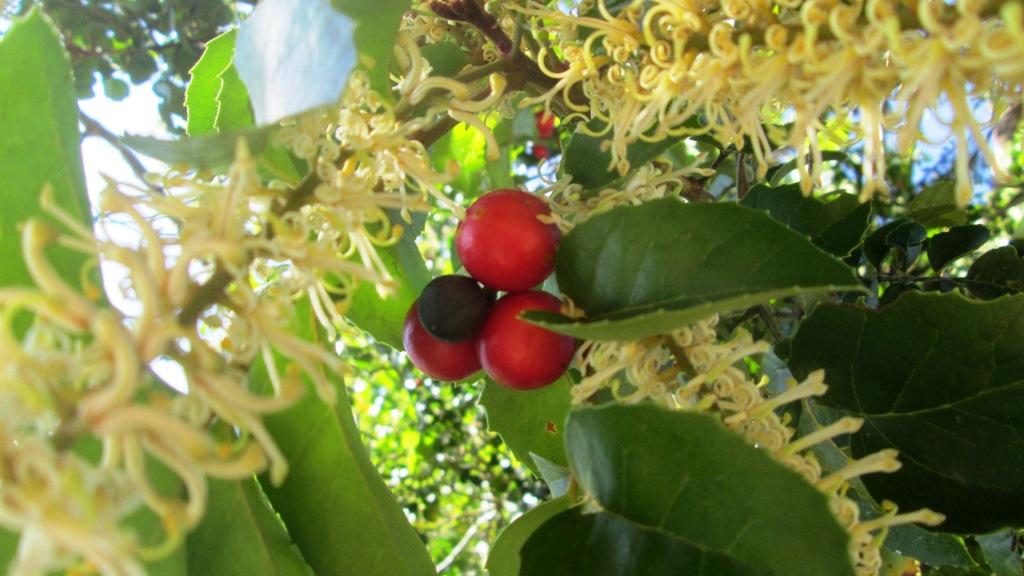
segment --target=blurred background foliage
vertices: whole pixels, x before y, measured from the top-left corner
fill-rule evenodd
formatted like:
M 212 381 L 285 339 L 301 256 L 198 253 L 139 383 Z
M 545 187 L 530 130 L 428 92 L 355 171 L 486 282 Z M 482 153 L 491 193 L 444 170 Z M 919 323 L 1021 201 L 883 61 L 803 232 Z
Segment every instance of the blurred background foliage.
M 26 14 L 34 6 L 40 6 L 56 21 L 64 36 L 65 48 L 71 57 L 79 98 L 88 98 L 99 94 L 116 101 L 127 97 L 131 85 L 149 84 L 160 100 L 160 115 L 173 132 L 183 132 L 185 119 L 184 94 L 189 70 L 199 58 L 207 41 L 238 21 L 251 10 L 254 0 L 11 0 L 4 5 L 5 17 L 15 17 Z

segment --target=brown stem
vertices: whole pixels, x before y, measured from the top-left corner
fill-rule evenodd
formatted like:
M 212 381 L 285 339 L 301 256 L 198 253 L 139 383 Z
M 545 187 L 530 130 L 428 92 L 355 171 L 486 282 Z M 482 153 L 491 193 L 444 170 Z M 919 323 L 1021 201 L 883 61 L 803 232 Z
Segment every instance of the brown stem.
M 772 316 L 764 305 L 759 305 L 754 307 L 756 312 L 771 334 L 773 339 L 773 344 L 777 344 L 783 340 L 784 336 Z
M 669 337 L 664 337 L 664 344 L 672 354 L 678 367 L 685 373 L 688 378 L 693 378 L 697 376 L 698 372 L 688 358 L 684 349 L 677 343 Z
M 84 136 L 95 136 L 104 140 L 118 151 L 138 179 L 150 189 L 161 194 L 165 193 L 162 188 L 146 180 L 146 169 L 134 152 L 127 146 L 114 134 L 97 121 L 80 110 L 80 118 L 85 128 Z
M 448 20 L 465 22 L 475 27 L 486 37 L 493 42 L 503 57 L 508 57 L 513 54 L 514 46 L 513 42 L 501 28 L 494 16 L 488 13 L 474 0 L 452 0 L 447 2 L 436 0 L 429 3 L 429 9 L 439 16 Z
M 745 163 L 745 157 L 742 151 L 737 152 L 736 168 L 737 174 L 737 194 L 739 199 L 742 200 L 746 195 L 748 191 L 748 184 Z

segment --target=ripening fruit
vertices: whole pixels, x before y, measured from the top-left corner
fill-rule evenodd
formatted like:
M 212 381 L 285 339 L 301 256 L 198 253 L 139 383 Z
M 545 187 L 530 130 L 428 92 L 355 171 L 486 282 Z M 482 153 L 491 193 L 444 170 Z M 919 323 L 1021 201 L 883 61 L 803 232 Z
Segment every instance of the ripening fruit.
M 545 292 L 530 291 L 509 294 L 498 300 L 492 307 L 478 339 L 478 352 L 481 363 L 487 375 L 497 382 L 510 388 L 524 390 L 538 388 L 551 384 L 563 374 L 571 362 L 575 349 L 574 338 L 552 332 L 517 318 L 521 313 L 528 310 L 559 311 L 561 304 L 557 298 Z
M 490 192 L 477 199 L 467 210 L 465 219 L 459 224 L 456 234 L 456 248 L 460 259 L 467 271 L 477 280 L 486 286 L 499 291 L 515 292 L 531 288 L 542 282 L 554 269 L 556 251 L 561 235 L 556 225 L 542 223 L 537 216 L 551 214 L 545 201 L 527 192 L 511 189 L 502 189 Z
M 456 343 L 448 343 L 433 337 L 424 328 L 419 319 L 418 301 L 413 303 L 406 316 L 403 328 L 403 344 L 406 352 L 416 367 L 429 376 L 437 380 L 448 381 L 462 380 L 478 372 L 481 368 L 476 349 L 477 339 L 471 339 Z
M 446 342 L 454 343 L 474 338 L 485 321 L 487 312 L 492 300 L 476 281 L 466 276 L 444 275 L 434 279 L 423 289 L 418 302 L 418 311 L 419 319 L 425 330 L 431 335 Z
M 544 139 L 548 139 L 554 137 L 554 116 L 543 111 L 540 111 L 535 114 L 535 122 L 539 138 Z

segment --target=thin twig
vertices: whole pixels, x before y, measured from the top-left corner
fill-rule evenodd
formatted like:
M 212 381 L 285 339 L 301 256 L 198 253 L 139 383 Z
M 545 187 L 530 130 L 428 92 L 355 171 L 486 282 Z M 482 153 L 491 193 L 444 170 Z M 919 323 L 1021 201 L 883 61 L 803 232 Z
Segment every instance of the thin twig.
M 150 189 L 160 194 L 165 193 L 161 187 L 148 181 L 146 177 L 147 170 L 135 153 L 114 134 L 97 121 L 85 113 L 80 111 L 80 118 L 85 128 L 84 136 L 95 136 L 104 140 L 118 151 L 138 179 Z
M 678 367 L 685 373 L 688 378 L 692 378 L 696 377 L 698 373 L 696 369 L 690 361 L 684 349 L 677 343 L 669 337 L 664 337 L 664 344 L 672 354 Z
M 737 195 L 740 200 L 744 199 L 748 191 L 748 183 L 745 165 L 745 156 L 743 151 L 737 152 L 736 165 L 736 173 L 737 177 L 736 181 L 737 191 Z
M 758 305 L 754 307 L 756 312 L 771 334 L 773 339 L 773 344 L 777 344 L 785 338 L 772 315 L 764 305 Z
M 437 570 L 438 574 L 444 573 L 464 550 L 483 524 L 493 519 L 496 514 L 496 510 L 491 510 L 480 515 L 450 552 L 437 566 Z

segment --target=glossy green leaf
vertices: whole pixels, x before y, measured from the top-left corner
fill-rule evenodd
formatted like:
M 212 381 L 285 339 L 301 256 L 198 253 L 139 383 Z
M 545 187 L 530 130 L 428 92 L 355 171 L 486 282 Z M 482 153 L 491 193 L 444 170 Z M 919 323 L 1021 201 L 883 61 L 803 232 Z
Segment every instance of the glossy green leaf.
M 356 42 L 354 34 L 357 21 L 333 7 L 328 0 L 265 0 L 259 4 L 240 26 L 236 43 L 235 65 L 248 90 L 257 124 L 262 125 L 271 124 L 314 108 L 334 104 L 338 101 L 357 62 Z M 373 7 L 383 2 L 372 2 Z
M 533 532 L 522 548 L 520 576 L 568 576 L 591 575 L 612 576 L 722 576 L 770 576 L 769 570 L 756 568 L 732 557 L 728 553 L 699 545 L 653 526 L 647 526 L 633 522 L 614 514 L 603 512 L 584 514 L 580 506 L 557 514 Z
M 929 262 L 934 270 L 941 271 L 947 264 L 960 257 L 970 253 L 979 248 L 992 236 L 986 226 L 980 225 L 956 226 L 945 232 L 940 233 L 930 238 L 927 250 Z
M 962 538 L 949 534 L 928 530 L 913 523 L 890 528 L 883 544 L 884 549 L 900 555 L 915 558 L 933 568 L 944 567 L 962 569 L 967 574 L 980 569 L 968 550 Z M 802 405 L 798 427 L 798 436 L 805 436 L 833 423 L 842 417 L 844 413 L 807 399 Z M 850 463 L 850 456 L 830 439 L 815 444 L 811 449 L 821 466 L 824 476 L 842 469 Z M 855 478 L 850 481 L 851 489 L 847 495 L 856 502 L 860 509 L 862 519 L 875 518 L 883 513 L 881 506 L 868 492 L 859 478 Z M 849 437 L 841 437 L 844 442 Z
M 436 572 L 429 554 L 367 455 L 353 417 L 345 386 L 336 381 L 337 403 L 332 409 L 310 389 L 300 401 L 285 411 L 265 417 L 266 426 L 283 453 L 287 454 L 290 470 L 284 482 L 275 488 L 266 476 L 259 479 L 269 500 L 284 522 L 292 539 L 315 574 L 357 574 L 361 576 L 432 575 Z M 297 326 L 295 332 L 308 338 L 316 338 L 316 321 L 306 300 L 296 305 Z M 270 386 L 265 366 L 257 362 L 249 376 L 257 390 L 268 390 Z
M 559 497 L 567 493 L 571 480 L 571 470 L 565 465 L 560 465 L 541 457 L 535 453 L 531 453 L 531 457 L 535 464 L 540 476 L 547 485 L 549 490 L 554 497 Z
M 995 576 L 1024 576 L 1024 561 L 1015 539 L 1016 530 L 1010 529 L 976 537 L 985 561 L 993 571 Z
M 217 132 L 218 96 L 224 84 L 220 74 L 233 65 L 235 38 L 238 30 L 232 29 L 212 39 L 206 43 L 203 54 L 189 72 L 190 80 L 185 93 L 185 106 L 187 110 L 187 134 L 193 137 Z
M 1014 246 L 1005 246 L 985 253 L 974 262 L 968 271 L 968 289 L 974 296 L 985 299 L 990 299 L 1009 294 L 1024 292 L 1024 259 Z
M 571 385 L 567 378 L 563 377 L 550 386 L 532 390 L 514 390 L 496 383 L 487 378 L 478 402 L 486 409 L 488 428 L 498 434 L 519 460 L 537 474 L 541 472 L 531 455 L 535 454 L 554 464 L 567 465 L 563 439 L 564 427 L 571 402 L 570 389 Z
M 203 136 L 191 139 L 169 140 L 151 137 L 127 135 L 122 138 L 123 142 L 140 153 L 170 164 L 183 164 L 197 168 L 212 168 L 228 166 L 235 159 L 238 140 L 244 138 L 248 145 L 251 154 L 256 155 L 263 151 L 269 142 L 270 127 L 263 127 Z
M 338 10 L 352 19 L 357 24 L 355 32 L 355 42 L 359 52 L 360 63 L 367 68 L 372 88 L 386 98 L 390 96 L 389 68 L 396 39 L 403 15 L 410 6 L 410 0 L 331 0 L 331 4 Z
M 217 113 L 216 124 L 219 130 L 224 131 L 240 130 L 254 126 L 254 117 L 248 92 L 238 73 L 237 69 L 234 65 L 230 65 L 219 74 L 221 84 L 217 96 Z
M 907 217 L 927 227 L 945 227 L 962 225 L 967 222 L 967 214 L 958 204 L 955 191 L 956 185 L 952 180 L 941 180 L 925 188 L 913 199 L 907 208 Z
M 853 194 L 837 193 L 821 199 L 803 195 L 798 184 L 773 187 L 758 185 L 752 187 L 740 203 L 751 208 L 767 210 L 770 215 L 794 230 L 810 236 L 816 245 L 838 256 L 848 255 L 863 239 L 871 212 L 871 203 L 861 203 Z
M 968 301 L 960 296 L 910 293 L 880 311 L 837 305 L 820 305 L 802 324 L 794 337 L 787 361 L 795 376 L 802 378 L 814 369 L 825 368 L 829 390 L 821 402 L 865 419 L 864 428 L 850 439 L 855 458 L 886 448 L 899 449 L 903 468 L 894 474 L 870 474 L 862 479 L 874 497 L 895 501 L 905 510 L 928 507 L 948 516 L 940 530 L 954 532 L 983 532 L 1009 525 L 1024 525 L 1024 383 L 1024 295 L 987 302 Z
M 578 131 L 572 135 L 565 149 L 561 169 L 567 175 L 573 177 L 573 182 L 581 185 L 586 192 L 594 193 L 623 176 L 612 165 L 611 151 L 604 146 L 610 142 L 610 135 L 603 137 L 590 136 Z M 638 141 L 628 146 L 627 155 L 631 169 L 637 168 L 656 158 L 680 141 L 680 137 L 669 137 L 655 142 Z M 598 132 L 602 124 L 596 120 L 592 120 L 586 127 L 592 132 Z
M 572 503 L 567 495 L 542 503 L 517 518 L 500 532 L 489 551 L 485 566 L 490 576 L 520 576 L 520 553 L 527 539 L 543 524 L 552 517 L 568 508 Z
M 579 484 L 602 510 L 634 526 L 669 536 L 686 547 L 677 549 L 676 574 L 699 570 L 694 562 L 717 559 L 748 568 L 748 573 L 853 576 L 847 548 L 850 538 L 830 512 L 828 498 L 798 475 L 724 426 L 713 416 L 692 412 L 671 411 L 651 405 L 609 405 L 572 411 L 565 436 L 569 458 Z M 606 552 L 596 545 L 585 547 L 593 554 L 630 555 L 628 548 Z M 659 565 L 659 559 L 635 554 L 635 561 Z M 563 544 L 568 541 L 548 532 L 546 539 Z M 602 529 L 602 523 L 590 521 L 591 530 Z M 617 533 L 626 531 L 613 525 L 604 529 Z M 651 554 L 668 553 L 661 544 Z M 524 568 L 529 568 L 524 552 Z
M 626 340 L 667 332 L 711 315 L 741 309 L 775 298 L 859 289 L 861 285 L 851 269 L 804 237 L 760 211 L 729 203 L 705 204 L 685 204 L 671 197 L 635 206 L 618 207 L 578 225 L 562 239 L 557 256 L 556 274 L 561 290 L 589 315 L 583 320 L 573 320 L 556 315 L 533 312 L 526 315 L 529 320 L 558 332 L 589 339 Z
M 431 65 L 434 76 L 455 77 L 468 62 L 468 53 L 452 41 L 443 41 L 421 47 L 421 54 Z
M 314 576 L 312 571 L 290 539 L 284 526 L 276 515 L 255 479 L 232 481 L 210 479 L 207 509 L 202 521 L 187 537 L 188 574 L 207 574 L 221 576 Z
M 441 172 L 447 172 L 449 164 L 454 163 L 458 170 L 457 174 L 449 184 L 453 189 L 462 193 L 468 198 L 474 198 L 485 192 L 483 182 L 486 171 L 486 140 L 479 130 L 465 124 L 459 124 L 433 144 L 430 149 L 431 159 L 435 169 Z
M 90 215 L 81 161 L 77 100 L 70 65 L 58 32 L 48 18 L 36 7 L 25 18 L 14 23 L 0 39 L 0 157 L 0 194 L 5 207 L 0 213 L 0 286 L 31 285 L 32 281 L 22 259 L 19 225 L 30 218 L 43 216 L 39 206 L 40 191 L 47 185 L 51 186 L 55 203 L 83 222 L 90 222 Z M 80 253 L 55 247 L 48 253 L 56 269 L 72 284 L 79 284 L 79 270 L 84 258 Z
M 422 217 L 408 225 L 402 223 L 406 228 L 399 242 L 387 248 L 378 250 L 379 255 L 396 282 L 392 291 L 387 297 L 382 297 L 373 283 L 361 283 L 354 292 L 345 315 L 354 324 L 371 335 L 377 340 L 399 350 L 403 349 L 402 330 L 406 314 L 425 286 L 431 280 L 431 275 L 415 243 L 415 238 L 424 223 Z

